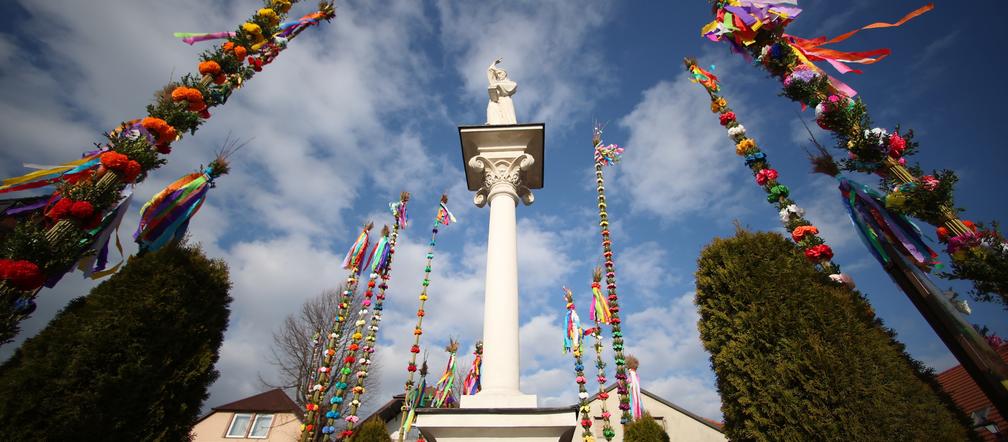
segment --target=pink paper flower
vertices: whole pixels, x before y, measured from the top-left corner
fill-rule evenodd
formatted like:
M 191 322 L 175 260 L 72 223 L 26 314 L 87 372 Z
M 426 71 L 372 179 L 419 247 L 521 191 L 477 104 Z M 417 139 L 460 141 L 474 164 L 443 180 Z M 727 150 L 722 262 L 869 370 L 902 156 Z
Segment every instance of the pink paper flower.
M 778 176 L 778 172 L 774 169 L 762 169 L 757 172 L 755 179 L 758 185 L 764 185 L 770 181 L 776 180 Z
M 930 175 L 926 175 L 921 178 L 921 183 L 923 188 L 929 191 L 933 191 L 937 189 L 938 185 L 940 184 L 940 180 L 936 179 L 935 177 Z

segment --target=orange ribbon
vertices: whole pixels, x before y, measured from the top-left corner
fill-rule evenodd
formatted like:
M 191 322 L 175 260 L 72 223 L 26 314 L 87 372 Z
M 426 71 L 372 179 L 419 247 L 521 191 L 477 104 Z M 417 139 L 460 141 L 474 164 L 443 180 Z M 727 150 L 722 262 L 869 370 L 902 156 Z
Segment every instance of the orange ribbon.
M 813 39 L 805 39 L 786 34 L 782 35 L 789 43 L 809 61 L 826 61 L 841 73 L 853 72 L 861 74 L 860 70 L 850 68 L 845 63 L 871 64 L 880 61 L 891 53 L 890 49 L 884 48 L 859 52 L 844 52 L 822 47 L 823 46 L 843 41 L 863 30 L 881 28 L 898 27 L 910 20 L 935 8 L 932 2 L 911 12 L 895 23 L 876 22 L 858 29 L 853 30 L 828 40 L 824 36 Z

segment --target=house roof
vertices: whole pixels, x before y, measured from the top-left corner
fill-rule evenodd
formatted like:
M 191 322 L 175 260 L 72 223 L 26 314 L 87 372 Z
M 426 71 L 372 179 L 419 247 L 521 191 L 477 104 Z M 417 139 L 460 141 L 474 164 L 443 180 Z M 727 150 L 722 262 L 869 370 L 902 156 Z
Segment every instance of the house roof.
M 646 395 L 659 402 L 719 432 L 723 433 L 723 424 L 714 421 L 695 414 L 684 408 L 666 400 L 658 395 L 643 388 L 641 389 L 642 394 Z M 607 393 L 616 389 L 617 385 L 618 384 L 614 383 L 605 388 Z M 598 392 L 590 398 L 590 401 L 598 400 Z
M 276 388 L 271 390 L 218 406 L 212 408 L 212 412 L 286 412 L 295 414 L 299 419 L 303 419 L 302 411 L 298 405 L 280 388 Z
M 961 365 L 957 365 L 938 374 L 936 378 L 944 391 L 950 395 L 954 403 L 967 415 L 990 406 L 987 419 L 995 423 L 1002 429 L 1008 428 L 1006 421 Z M 1002 359 L 1008 362 L 1008 344 L 1000 346 L 996 351 Z M 995 440 L 994 435 L 983 430 L 978 433 L 986 440 Z

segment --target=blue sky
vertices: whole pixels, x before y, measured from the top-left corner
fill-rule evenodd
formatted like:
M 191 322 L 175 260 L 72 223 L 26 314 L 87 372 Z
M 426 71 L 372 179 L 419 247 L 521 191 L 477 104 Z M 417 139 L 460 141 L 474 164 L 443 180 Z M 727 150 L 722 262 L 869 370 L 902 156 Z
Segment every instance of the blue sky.
M 450 336 L 463 340 L 463 367 L 480 332 L 488 210 L 475 208 L 465 187 L 456 126 L 484 122 L 486 65 L 499 55 L 519 88 L 515 100 L 519 122 L 546 122 L 545 188 L 535 192 L 536 204 L 518 209 L 523 390 L 538 393 L 541 405 L 571 404 L 577 398 L 569 357 L 561 354 L 562 284 L 572 287 L 585 317 L 591 270 L 600 258 L 590 141 L 592 120 L 607 122 L 605 140 L 626 147 L 624 163 L 607 171 L 607 187 L 628 351 L 640 357 L 643 387 L 704 416 L 721 417 L 709 360 L 697 337 L 692 276 L 699 250 L 715 236 L 731 236 L 735 219 L 753 229 L 782 231 L 776 214 L 739 160 L 700 87 L 688 82 L 680 59 L 696 55 L 704 65 L 715 64 L 727 99 L 835 250 L 837 262 L 854 277 L 883 320 L 898 333 L 912 355 L 940 371 L 956 363 L 905 296 L 888 279 L 853 234 L 832 180 L 810 174 L 803 148 L 809 146 L 796 105 L 779 96 L 779 84 L 720 45 L 701 39 L 698 29 L 710 20 L 707 2 L 449 2 L 445 1 L 339 2 L 334 22 L 306 32 L 213 116 L 196 135 L 178 142 L 168 164 L 137 189 L 137 206 L 169 182 L 209 160 L 228 135 L 252 141 L 235 158 L 235 172 L 221 179 L 190 229 L 211 255 L 228 260 L 235 285 L 232 321 L 220 357 L 221 378 L 211 389 L 210 406 L 262 391 L 258 379 L 276 375 L 267 361 L 272 331 L 306 299 L 343 281 L 340 261 L 362 221 L 391 222 L 384 209 L 403 189 L 414 193 L 409 207 L 415 224 L 402 236 L 381 333 L 379 355 L 381 387 L 373 395 L 372 407 L 402 387 L 428 229 L 439 193 L 447 192 L 460 223 L 441 229 L 422 344 L 431 347 L 432 371 L 444 366 L 442 347 Z M 23 173 L 22 162 L 55 164 L 73 159 L 119 122 L 140 116 L 152 93 L 171 78 L 195 70 L 200 47 L 190 47 L 172 38 L 172 31 L 214 32 L 232 28 L 259 6 L 250 0 L 145 2 L 5 1 L 0 36 L 0 170 L 6 177 Z M 922 148 L 917 158 L 925 168 L 949 167 L 961 175 L 956 198 L 970 220 L 1008 219 L 999 176 L 1006 159 L 998 106 L 1006 97 L 997 62 L 986 58 L 1000 51 L 996 27 L 974 25 L 976 11 L 939 1 L 935 10 L 897 29 L 865 31 L 838 47 L 851 50 L 891 47 L 893 56 L 843 80 L 862 93 L 878 126 L 914 128 Z M 892 21 L 922 4 L 909 1 L 801 1 L 805 12 L 788 30 L 798 36 L 836 35 L 874 21 Z M 20 337 L 34 335 L 68 299 L 85 293 L 92 284 L 72 274 L 54 289 L 41 292 L 40 307 Z M 997 305 L 973 303 L 972 320 L 1008 335 L 1005 312 Z M 123 238 L 137 224 L 135 211 L 126 217 Z M 940 281 L 940 288 L 966 286 Z

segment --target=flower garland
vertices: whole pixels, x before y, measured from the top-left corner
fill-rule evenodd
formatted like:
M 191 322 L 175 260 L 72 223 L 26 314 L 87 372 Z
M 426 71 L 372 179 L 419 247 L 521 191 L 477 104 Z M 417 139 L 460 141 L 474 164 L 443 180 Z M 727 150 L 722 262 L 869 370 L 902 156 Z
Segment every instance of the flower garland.
M 913 131 L 901 131 L 898 126 L 891 133 L 882 128 L 874 128 L 866 107 L 853 89 L 828 75 L 812 62 L 825 60 L 841 73 L 856 72 L 843 63 L 874 63 L 889 55 L 889 49 L 849 53 L 822 48 L 827 44 L 843 41 L 863 29 L 896 27 L 932 9 L 933 5 L 929 4 L 910 13 L 895 23 L 875 23 L 829 40 L 822 38 L 809 40 L 786 34 L 783 29 L 802 12 L 793 5 L 737 0 L 717 0 L 713 2 L 716 19 L 701 30 L 711 41 L 727 41 L 738 52 L 752 56 L 769 72 L 783 82 L 783 95 L 794 101 L 815 108 L 816 121 L 821 127 L 834 133 L 839 148 L 850 154 L 842 163 L 844 170 L 879 174 L 883 179 L 883 190 L 890 193 L 885 197 L 885 207 L 897 213 L 913 216 L 939 228 L 939 236 L 957 239 L 947 243 L 952 262 L 952 272 L 940 275 L 952 279 L 969 279 L 973 281 L 973 293 L 978 300 L 992 300 L 992 292 L 1000 295 L 1002 303 L 1008 304 L 1008 247 L 996 226 L 977 231 L 959 217 L 952 198 L 956 176 L 953 171 L 943 170 L 925 174 L 918 165 L 907 166 L 905 157 L 916 153 L 917 145 L 913 140 Z
M 592 420 L 590 414 L 590 404 L 586 387 L 586 379 L 584 375 L 584 367 L 582 358 L 583 350 L 584 331 L 574 306 L 573 297 L 570 289 L 563 287 L 567 311 L 564 322 L 564 330 L 563 349 L 565 354 L 571 352 L 574 359 L 575 378 L 578 388 L 580 424 L 583 428 L 582 433 L 583 441 L 589 442 L 594 440 L 591 432 Z
M 343 264 L 343 268 L 349 270 L 338 308 L 338 312 L 328 335 L 327 346 L 321 367 L 317 369 L 319 373 L 318 382 L 312 386 L 305 409 L 305 423 L 301 425 L 301 441 L 306 442 L 314 439 L 316 433 L 319 429 L 315 424 L 319 419 L 320 413 L 320 403 L 324 393 L 330 388 L 334 387 L 341 391 L 347 387 L 344 382 L 332 382 L 333 378 L 332 369 L 339 345 L 342 339 L 341 332 L 348 313 L 353 294 L 357 288 L 360 270 L 366 266 L 365 255 L 359 251 L 367 249 L 369 241 L 369 233 L 374 224 L 369 222 L 363 227 L 361 232 L 348 252 Z M 339 406 L 343 401 L 342 395 L 332 395 L 329 405 Z M 336 429 L 331 425 L 326 425 L 320 430 L 325 434 L 333 433 Z M 326 414 L 329 419 L 334 412 L 331 408 Z M 347 355 L 347 360 L 354 357 Z M 345 362 L 353 363 L 352 359 Z
M 622 412 L 621 423 L 626 424 L 631 421 L 629 398 L 626 382 L 627 378 L 623 352 L 624 342 L 620 324 L 618 299 L 616 285 L 614 262 L 606 206 L 604 187 L 603 166 L 617 164 L 620 160 L 623 149 L 616 145 L 602 145 L 602 126 L 596 125 L 593 134 L 593 141 L 598 198 L 598 203 L 603 251 L 605 262 L 609 309 L 611 313 L 610 321 L 613 339 L 613 349 L 615 353 L 617 388 L 620 400 L 619 406 Z
M 476 343 L 474 353 L 474 359 L 463 383 L 462 395 L 474 395 L 480 391 L 481 391 L 481 368 L 483 349 L 483 342 L 479 339 Z
M 405 385 L 405 393 L 408 397 L 414 384 L 414 374 L 417 369 L 416 361 L 417 355 L 420 351 L 419 341 L 423 332 L 422 324 L 425 313 L 424 307 L 428 297 L 428 290 L 436 240 L 440 225 L 449 225 L 456 220 L 447 207 L 448 200 L 447 195 L 442 195 L 437 210 L 432 229 L 432 233 L 427 253 L 421 292 L 419 296 L 419 306 L 416 314 L 417 320 L 414 330 L 414 342 L 410 349 L 411 354 L 407 369 L 408 375 Z M 412 425 L 412 419 L 407 419 L 408 414 L 411 418 L 414 414 L 410 409 L 410 403 L 404 400 L 401 410 L 400 434 L 399 441 L 401 442 Z
M 791 238 L 803 251 L 807 258 L 834 281 L 843 283 L 853 288 L 853 280 L 847 275 L 840 272 L 839 266 L 832 262 L 833 251 L 819 235 L 819 230 L 804 217 L 805 211 L 790 198 L 788 187 L 778 181 L 779 173 L 771 167 L 766 154 L 760 150 L 755 141 L 747 135 L 745 127 L 738 122 L 736 114 L 731 110 L 726 99 L 720 96 L 720 86 L 716 76 L 700 67 L 694 59 L 686 58 L 684 62 L 692 81 L 703 86 L 711 100 L 711 111 L 718 114 L 721 125 L 726 128 L 730 138 L 736 143 L 736 154 L 744 158 L 746 166 L 751 169 L 756 183 L 767 193 L 767 202 L 775 205 L 780 212 L 780 218 L 786 229 L 791 232 Z
M 593 274 L 592 291 L 596 302 L 591 311 L 591 318 L 594 322 L 594 327 L 583 331 L 584 336 L 591 335 L 596 339 L 593 346 L 596 357 L 596 366 L 598 373 L 596 378 L 598 383 L 598 392 L 596 396 L 600 402 L 601 414 L 603 429 L 603 435 L 608 442 L 616 435 L 610 423 L 611 416 L 607 406 L 608 393 L 606 389 L 607 378 L 605 372 L 606 365 L 603 354 L 602 324 L 609 324 L 612 318 L 611 313 L 601 291 L 602 267 L 595 267 Z
M 378 274 L 381 280 L 369 326 L 367 335 L 361 348 L 365 356 L 360 361 L 360 368 L 356 375 L 356 384 L 352 390 L 353 394 L 350 403 L 350 407 L 347 413 L 347 424 L 343 437 L 352 436 L 358 410 L 361 402 L 361 398 L 365 392 L 364 385 L 375 349 L 377 334 L 382 317 L 382 311 L 391 271 L 391 266 L 400 229 L 405 227 L 406 213 L 406 207 L 410 197 L 409 192 L 402 192 L 398 202 L 389 204 L 395 221 L 391 233 L 386 235 L 387 239 L 385 248 L 377 244 L 372 252 L 371 263 L 371 272 Z M 330 421 L 328 425 L 332 426 L 334 422 Z
M 148 116 L 124 123 L 106 135 L 107 141 L 95 151 L 85 154 L 83 159 L 5 180 L 0 185 L 0 193 L 8 193 L 58 184 L 51 202 L 60 206 L 40 222 L 30 217 L 19 220 L 17 228 L 0 242 L 0 258 L 16 262 L 0 270 L 0 342 L 9 342 L 18 332 L 20 322 L 30 313 L 25 306 L 30 306 L 43 284 L 53 285 L 79 261 L 105 233 L 116 228 L 107 224 L 120 221 L 119 209 L 128 195 L 127 185 L 142 182 L 151 171 L 165 164 L 173 142 L 181 138 L 182 133 L 194 134 L 202 121 L 209 117 L 208 108 L 223 104 L 231 93 L 257 70 L 243 67 L 243 58 L 219 49 L 203 52 L 199 66 L 200 76 L 186 75 L 157 93 L 154 102 L 146 107 Z M 278 44 L 266 44 L 253 60 L 273 59 L 283 47 Z M 321 19 L 330 20 L 335 13 L 331 3 L 322 1 L 319 11 L 313 14 L 316 23 Z M 248 39 L 241 31 L 226 36 L 232 45 L 241 45 Z M 284 43 L 311 24 L 302 24 L 289 30 Z M 281 18 L 293 2 L 289 0 L 275 0 L 273 4 L 287 5 L 276 15 Z M 88 271 L 94 277 L 105 276 L 107 272 Z M 106 224 L 103 228 L 95 229 L 99 224 Z

